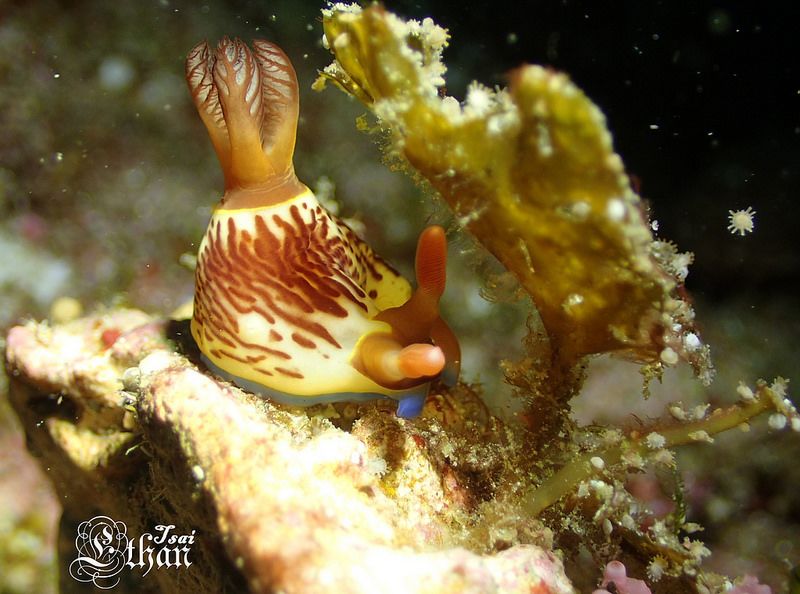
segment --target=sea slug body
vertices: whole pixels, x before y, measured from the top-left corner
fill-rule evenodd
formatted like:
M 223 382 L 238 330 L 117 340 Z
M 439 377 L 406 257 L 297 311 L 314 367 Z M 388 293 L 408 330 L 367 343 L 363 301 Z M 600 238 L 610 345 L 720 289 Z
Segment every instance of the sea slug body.
M 224 38 L 213 51 L 204 41 L 193 48 L 186 61 L 186 76 L 196 107 L 209 133 L 225 176 L 225 194 L 215 208 L 198 253 L 192 334 L 209 369 L 241 387 L 289 405 L 391 398 L 399 401 L 397 416 L 412 417 L 420 413 L 431 380 L 441 375 L 448 384 L 457 381 L 461 352 L 456 337 L 439 315 L 438 304 L 445 287 L 446 241 L 442 227 L 430 226 L 420 235 L 416 260 L 417 290 L 378 256 L 349 227 L 323 209 L 312 192 L 296 178 L 292 161 L 299 108 L 297 77 L 283 50 L 268 41 L 254 40 L 252 49 L 240 40 Z

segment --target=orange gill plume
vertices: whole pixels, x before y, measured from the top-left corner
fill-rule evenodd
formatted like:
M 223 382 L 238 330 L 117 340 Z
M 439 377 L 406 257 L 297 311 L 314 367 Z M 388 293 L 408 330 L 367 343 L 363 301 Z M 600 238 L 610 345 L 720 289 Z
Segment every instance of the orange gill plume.
M 244 388 L 291 405 L 392 398 L 399 401 L 398 416 L 416 416 L 422 408 L 431 380 L 440 375 L 449 383 L 457 381 L 461 353 L 456 338 L 439 315 L 439 302 L 445 287 L 447 245 L 442 227 L 430 226 L 420 236 L 416 261 L 417 291 L 342 222 L 325 211 L 310 190 L 296 178 L 292 162 L 299 108 L 297 77 L 289 60 L 277 45 L 258 39 L 251 48 L 240 40 L 224 38 L 213 52 L 204 41 L 191 50 L 186 63 L 186 78 L 201 119 L 206 126 L 225 175 L 225 194 L 214 212 L 198 253 L 192 334 L 210 370 Z
M 206 42 L 201 42 L 191 50 L 186 62 L 186 78 L 197 109 L 208 131 L 225 176 L 226 201 L 234 200 L 232 207 L 254 206 L 252 192 L 257 190 L 260 199 L 273 203 L 285 200 L 303 189 L 295 175 L 292 161 L 299 110 L 299 95 L 296 74 L 287 56 L 277 45 L 264 40 L 254 40 L 252 50 L 241 40 L 224 38 L 213 53 Z

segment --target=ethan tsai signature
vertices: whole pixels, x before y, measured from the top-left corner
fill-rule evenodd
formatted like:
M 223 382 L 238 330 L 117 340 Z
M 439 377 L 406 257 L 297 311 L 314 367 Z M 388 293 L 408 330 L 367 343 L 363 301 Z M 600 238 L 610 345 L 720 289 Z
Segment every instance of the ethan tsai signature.
M 174 525 L 156 525 L 152 531 L 141 534 L 138 539 L 132 539 L 127 536 L 127 527 L 124 523 L 105 516 L 97 516 L 79 525 L 75 542 L 78 556 L 69 566 L 69 573 L 76 581 L 93 583 L 97 588 L 110 589 L 116 586 L 120 580 L 119 574 L 126 569 L 138 569 L 144 578 L 153 568 L 175 569 L 190 566 L 192 562 L 189 557 L 194 540 L 195 530 L 188 534 L 177 534 Z

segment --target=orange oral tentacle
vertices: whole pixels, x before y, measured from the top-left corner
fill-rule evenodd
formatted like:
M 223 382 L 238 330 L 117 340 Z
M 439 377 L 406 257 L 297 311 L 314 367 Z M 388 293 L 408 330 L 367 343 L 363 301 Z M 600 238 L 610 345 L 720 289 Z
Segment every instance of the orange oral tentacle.
M 416 260 L 417 289 L 406 303 L 398 307 L 385 310 L 376 316 L 377 320 L 388 322 L 399 340 L 405 344 L 430 342 L 431 329 L 439 316 L 438 303 L 444 291 L 446 275 L 446 241 L 444 230 L 438 226 L 430 226 L 423 231 L 418 241 Z
M 432 345 L 424 344 L 412 344 L 401 350 L 398 354 L 398 366 L 401 372 L 408 378 L 432 377 L 439 374 L 445 366 L 445 356 L 441 348 Z
M 403 388 L 418 382 L 408 381 L 426 377 L 432 377 L 438 375 L 445 366 L 445 356 L 440 348 L 429 344 L 413 344 L 405 346 L 391 335 L 380 333 L 367 336 L 362 342 L 360 352 L 360 366 L 365 374 L 381 385 L 394 388 Z
M 457 377 L 460 366 L 460 350 L 458 342 L 450 329 L 440 318 L 438 304 L 445 288 L 447 247 L 444 229 L 439 226 L 430 226 L 423 231 L 418 242 L 416 260 L 417 289 L 406 303 L 398 307 L 385 310 L 376 316 L 376 320 L 387 322 L 392 327 L 392 335 L 368 336 L 360 346 L 360 354 L 365 373 L 378 383 L 388 384 L 421 377 L 437 376 L 445 368 L 451 382 Z M 404 374 L 402 378 L 395 377 L 397 369 Z M 376 353 L 371 353 L 371 349 L 377 349 Z

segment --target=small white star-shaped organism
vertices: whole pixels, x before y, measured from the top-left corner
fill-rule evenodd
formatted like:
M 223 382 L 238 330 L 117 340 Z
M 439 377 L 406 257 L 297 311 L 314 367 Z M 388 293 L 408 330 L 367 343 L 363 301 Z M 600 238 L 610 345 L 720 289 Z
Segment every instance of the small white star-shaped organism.
M 727 228 L 732 234 L 738 233 L 741 237 L 754 230 L 754 217 L 756 213 L 749 205 L 747 209 L 734 211 L 729 209 L 729 224 Z

